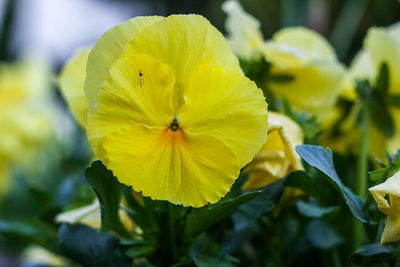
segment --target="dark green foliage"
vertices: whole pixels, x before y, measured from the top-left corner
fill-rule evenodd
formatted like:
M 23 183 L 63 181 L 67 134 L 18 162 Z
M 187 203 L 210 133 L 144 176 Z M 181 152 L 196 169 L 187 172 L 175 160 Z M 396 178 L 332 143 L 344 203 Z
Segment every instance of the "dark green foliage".
M 119 234 L 123 236 L 129 236 L 129 233 L 122 224 L 119 217 L 119 205 L 122 192 L 124 185 L 120 184 L 117 179 L 113 175 L 111 171 L 107 170 L 105 166 L 99 161 L 95 161 L 86 171 L 86 177 L 89 183 L 97 195 L 100 203 L 101 213 L 101 232 L 114 231 Z
M 73 225 L 63 224 L 60 228 L 59 232 L 60 248 L 65 254 L 75 261 L 85 266 L 101 267 L 112 266 L 131 266 L 130 261 L 128 258 L 123 257 L 118 253 L 119 243 L 118 239 L 110 233 L 101 234 L 96 230 L 83 225 Z
M 328 180 L 335 188 L 339 193 L 346 203 L 351 212 L 359 221 L 363 222 L 367 222 L 365 215 L 362 211 L 363 205 L 364 205 L 363 201 L 348 188 L 342 182 L 338 176 L 335 169 L 333 165 L 332 152 L 329 148 L 326 150 L 319 146 L 309 145 L 302 145 L 296 147 L 296 151 L 308 164 L 314 167 L 326 175 L 327 176 L 323 176 L 329 179 Z
M 385 262 L 394 263 L 394 251 L 390 246 L 373 243 L 371 244 L 367 244 L 360 247 L 355 251 L 351 257 L 352 262 L 357 265 L 366 266 L 371 266 L 375 264 L 381 264 Z

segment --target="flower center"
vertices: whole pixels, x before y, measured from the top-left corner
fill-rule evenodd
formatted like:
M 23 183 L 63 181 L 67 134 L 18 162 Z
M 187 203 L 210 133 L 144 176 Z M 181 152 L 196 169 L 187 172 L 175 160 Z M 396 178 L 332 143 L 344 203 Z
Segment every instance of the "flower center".
M 176 118 L 174 118 L 169 127 L 172 131 L 176 131 L 180 129 L 179 123 L 178 122 Z

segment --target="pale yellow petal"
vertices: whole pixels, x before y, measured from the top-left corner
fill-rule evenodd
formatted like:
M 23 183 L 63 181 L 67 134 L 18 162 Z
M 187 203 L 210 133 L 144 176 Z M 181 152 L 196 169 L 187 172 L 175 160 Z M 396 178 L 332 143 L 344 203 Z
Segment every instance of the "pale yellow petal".
M 316 32 L 303 27 L 288 27 L 277 32 L 273 37 L 271 41 L 268 41 L 263 49 L 263 52 L 267 60 L 282 68 L 294 68 L 299 67 L 311 61 L 322 60 L 333 62 L 336 60 L 336 56 L 332 47 L 325 39 L 325 38 Z
M 369 189 L 379 208 L 384 214 L 388 216 L 386 225 L 381 239 L 381 243 L 385 243 L 392 242 L 396 241 L 400 239 L 400 172 L 397 172 L 395 175 L 389 178 L 384 182 Z M 389 195 L 389 201 L 385 198 Z
M 285 115 L 270 111 L 268 120 L 269 126 L 267 141 L 256 155 L 251 163 L 247 165 L 244 171 L 249 173 L 249 178 L 242 188 L 247 189 L 251 189 L 258 188 L 258 186 L 265 186 L 287 175 L 290 171 L 303 169 L 301 159 L 295 150 L 295 146 L 303 144 L 303 134 L 301 128 L 293 121 Z
M 261 188 L 273 183 L 277 181 L 277 176 L 276 176 L 268 171 L 262 170 L 254 170 L 249 174 L 248 179 L 242 188 L 245 190 L 253 190 Z
M 268 120 L 267 117 L 267 105 L 261 90 L 251 81 L 244 76 L 232 71 L 230 71 L 218 66 L 205 66 L 198 69 L 193 75 L 184 93 L 185 104 L 178 110 L 177 117 L 179 122 L 183 128 L 195 134 L 202 134 L 212 136 L 224 142 L 229 148 L 235 152 L 239 159 L 240 165 L 243 166 L 252 160 L 253 157 L 259 150 L 266 140 Z
M 96 229 L 100 229 L 101 223 L 101 214 L 99 201 L 96 199 L 92 204 L 88 205 L 61 213 L 56 216 L 55 221 L 57 223 L 64 223 L 75 224 L 77 223 L 84 224 Z
M 105 160 L 103 152 L 102 143 L 107 135 L 114 131 L 126 126 L 134 124 L 144 124 L 150 127 L 168 127 L 175 115 L 172 109 L 172 99 L 175 80 L 171 70 L 168 66 L 149 56 L 138 55 L 130 57 L 126 56 L 120 57 L 113 65 L 110 71 L 110 77 L 104 84 L 96 99 L 96 103 L 88 113 L 88 127 L 87 132 L 91 145 L 97 156 L 103 161 Z
M 294 47 L 284 44 L 280 43 L 276 43 L 273 41 L 267 41 L 262 49 L 263 53 L 268 61 L 282 68 L 287 68 L 300 67 L 306 63 L 306 52 Z
M 157 21 L 163 19 L 163 17 L 155 16 L 150 16 L 146 17 L 136 17 L 123 23 L 119 24 L 108 31 L 99 39 L 89 54 L 86 71 L 85 94 L 91 106 L 94 102 L 97 94 L 102 86 L 103 82 L 107 80 L 110 74 L 108 70 L 121 54 L 123 50 L 130 41 L 132 41 L 141 30 Z
M 75 118 L 84 129 L 86 125 L 86 120 L 87 112 L 89 108 L 89 104 L 87 98 L 85 97 L 84 86 L 86 75 L 86 64 L 90 49 L 86 49 L 82 49 L 77 51 L 75 55 L 71 58 L 62 71 L 59 80 L 59 85 L 62 93 L 65 99 Z
M 396 41 L 400 43 L 400 22 L 398 22 L 388 27 L 387 29 L 389 33 L 392 37 L 396 39 Z
M 285 95 L 291 104 L 300 111 L 305 110 L 309 112 L 309 114 L 314 115 L 321 121 L 327 120 L 331 116 L 340 91 L 340 84 L 344 74 L 344 69 L 342 65 L 338 63 L 325 61 L 319 61 L 317 60 L 298 68 L 284 69 L 276 67 L 272 68 L 272 74 L 285 74 L 294 76 L 294 81 L 286 83 L 270 83 L 269 87 L 277 97 L 281 98 Z
M 264 39 L 260 27 L 260 22 L 254 17 L 245 11 L 237 0 L 230 0 L 223 3 L 222 7 L 223 11 L 227 14 L 227 18 L 225 22 L 225 27 L 229 35 L 228 42 L 234 54 L 242 58 L 247 59 L 252 59 L 260 57 L 261 54 L 260 51 L 263 46 Z
M 366 79 L 372 82 L 376 74 L 376 70 L 368 52 L 363 49 L 357 54 L 352 62 L 348 71 L 343 79 L 341 86 L 341 96 L 349 100 L 354 101 L 357 99 L 357 94 L 356 90 L 355 85 L 357 79 L 362 80 Z
M 326 40 L 323 36 L 316 32 L 312 30 L 302 27 L 289 27 L 281 30 L 276 33 L 273 37 L 273 41 L 278 44 L 284 44 L 291 47 L 302 51 L 305 53 L 305 57 L 309 60 L 320 59 L 325 59 L 331 61 L 336 61 L 336 56 L 332 47 Z
M 373 28 L 368 31 L 367 37 L 364 42 L 364 45 L 370 55 L 371 58 L 376 70 L 379 70 L 380 65 L 384 62 L 388 63 L 389 71 L 389 75 L 390 81 L 389 92 L 399 94 L 400 92 L 400 43 L 393 37 L 383 28 Z
M 239 173 L 240 169 L 235 154 L 220 141 L 212 137 L 193 134 L 184 130 L 172 131 L 168 129 L 155 129 L 140 125 L 123 128 L 110 134 L 104 142 L 108 166 L 118 178 L 120 182 L 131 186 L 136 191 L 142 191 L 143 196 L 149 196 L 154 199 L 167 200 L 173 203 L 188 206 L 200 207 L 208 203 L 214 203 L 227 193 Z

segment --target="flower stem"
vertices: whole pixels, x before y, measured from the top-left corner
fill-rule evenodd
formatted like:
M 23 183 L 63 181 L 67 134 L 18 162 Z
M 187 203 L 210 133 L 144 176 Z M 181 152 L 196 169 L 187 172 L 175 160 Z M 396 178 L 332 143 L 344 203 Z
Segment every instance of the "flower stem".
M 356 187 L 356 194 L 365 200 L 367 192 L 368 170 L 368 154 L 369 150 L 370 128 L 370 121 L 369 106 L 366 101 L 362 104 L 361 115 L 361 147 L 360 154 L 358 160 L 358 165 Z M 362 241 L 363 235 L 363 225 L 359 221 L 355 221 L 354 227 L 353 250 L 360 246 Z

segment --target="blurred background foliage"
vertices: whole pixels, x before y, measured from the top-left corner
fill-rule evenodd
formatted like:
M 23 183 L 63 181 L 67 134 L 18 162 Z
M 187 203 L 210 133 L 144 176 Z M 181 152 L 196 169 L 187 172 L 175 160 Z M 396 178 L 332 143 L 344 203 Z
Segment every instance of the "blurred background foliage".
M 45 0 L 38 0 L 34 5 L 27 0 L 1 0 L 0 5 L 2 26 L 0 46 L 0 59 L 4 60 L 13 59 L 22 51 L 18 49 L 25 48 L 32 49 L 32 45 L 40 49 L 47 46 L 42 41 L 58 38 L 67 42 L 74 38 L 81 40 L 73 40 L 76 45 L 91 45 L 96 40 L 112 21 L 121 21 L 137 15 L 150 15 L 157 14 L 161 15 L 194 13 L 201 14 L 207 18 L 220 30 L 224 32 L 224 23 L 226 16 L 221 9 L 222 0 L 106 0 L 93 0 L 73 1 L 59 0 L 55 1 Z M 354 55 L 360 48 L 367 29 L 373 26 L 387 26 L 399 20 L 400 16 L 400 6 L 397 0 L 240 0 L 243 7 L 260 21 L 265 38 L 269 38 L 282 27 L 303 25 L 315 30 L 324 35 L 332 43 L 342 62 L 349 63 Z M 93 34 L 86 36 L 68 35 L 72 30 L 80 31 L 75 25 L 80 25 L 85 28 L 97 20 L 96 27 L 91 27 Z M 16 37 L 23 32 L 32 31 L 27 37 L 33 36 L 39 28 L 45 29 L 37 37 L 39 41 L 32 39 Z M 52 32 L 45 32 L 49 26 L 56 29 Z M 67 32 L 62 30 L 69 25 L 73 27 Z M 104 15 L 103 24 L 100 18 L 96 13 Z M 71 54 L 72 47 L 65 49 Z M 94 15 L 87 17 L 85 11 Z M 56 66 L 60 66 L 63 62 L 58 61 Z M 31 10 L 30 15 L 26 14 L 27 10 Z M 61 14 L 57 15 L 62 10 Z

